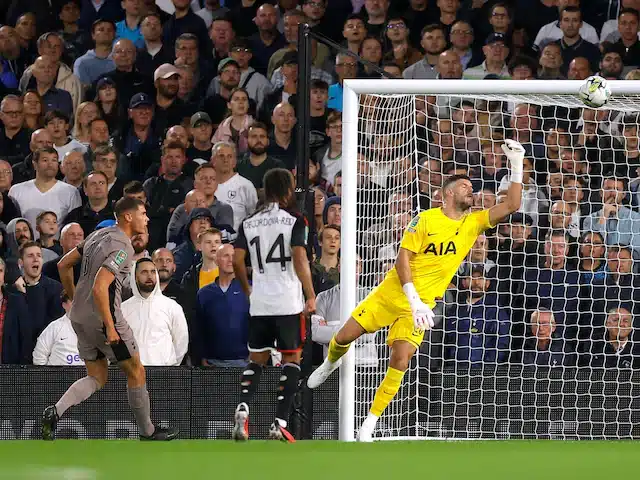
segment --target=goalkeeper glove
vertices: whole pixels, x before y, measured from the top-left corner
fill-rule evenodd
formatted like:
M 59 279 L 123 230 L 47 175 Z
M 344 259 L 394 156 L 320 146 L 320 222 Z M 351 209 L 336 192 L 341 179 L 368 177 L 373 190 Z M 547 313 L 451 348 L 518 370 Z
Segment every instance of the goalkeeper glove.
M 409 302 L 412 313 L 415 328 L 424 331 L 429 330 L 434 327 L 434 314 L 430 307 L 421 300 L 417 292 L 413 283 L 408 283 L 403 286 L 403 290 Z
M 507 138 L 502 146 L 502 149 L 509 161 L 511 170 L 510 181 L 516 183 L 522 183 L 523 177 L 523 163 L 525 152 L 524 147 L 518 142 Z

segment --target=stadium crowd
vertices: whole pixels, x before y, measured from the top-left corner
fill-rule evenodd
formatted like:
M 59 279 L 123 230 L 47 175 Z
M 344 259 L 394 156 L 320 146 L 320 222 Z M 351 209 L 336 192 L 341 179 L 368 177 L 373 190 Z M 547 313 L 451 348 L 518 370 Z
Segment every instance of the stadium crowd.
M 640 0 L 464 0 L 157 0 L 1 0 L 0 5 L 0 259 L 0 364 L 81 365 L 56 262 L 95 230 L 113 224 L 113 202 L 124 196 L 140 197 L 147 205 L 149 232 L 132 240 L 136 255 L 153 259 L 133 270 L 123 310 L 137 338 L 145 365 L 245 366 L 249 302 L 233 272 L 234 239 L 240 223 L 260 207 L 264 172 L 279 166 L 295 171 L 298 79 L 297 25 L 307 22 L 317 32 L 343 45 L 341 53 L 314 39 L 310 79 L 310 137 L 309 180 L 314 192 L 311 268 L 319 305 L 309 332 L 320 354 L 340 324 L 339 277 L 342 170 L 342 81 L 353 78 L 381 78 L 381 73 L 345 52 L 356 53 L 394 79 L 584 79 L 596 73 L 608 79 L 640 79 Z M 501 141 L 513 137 L 527 149 L 522 210 L 479 238 L 439 307 L 439 322 L 424 347 L 437 365 L 517 362 L 547 366 L 640 367 L 640 276 L 634 266 L 640 257 L 640 114 L 533 104 L 423 96 L 416 97 L 417 150 L 408 151 L 403 134 L 387 134 L 389 101 L 380 97 L 362 97 L 358 201 L 360 297 L 392 266 L 404 228 L 419 209 L 439 206 L 442 180 L 452 174 L 469 174 L 476 187 L 475 208 L 486 208 L 500 201 L 509 183 Z M 377 365 L 376 336 L 366 335 L 358 344 L 360 365 Z

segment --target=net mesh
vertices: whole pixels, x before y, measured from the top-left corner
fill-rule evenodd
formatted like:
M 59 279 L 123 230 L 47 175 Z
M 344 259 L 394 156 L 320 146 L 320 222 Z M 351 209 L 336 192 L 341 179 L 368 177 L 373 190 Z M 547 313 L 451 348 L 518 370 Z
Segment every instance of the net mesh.
M 405 227 L 417 212 L 442 205 L 442 180 L 456 173 L 469 175 L 474 186 L 474 209 L 488 208 L 501 201 L 509 185 L 508 164 L 500 146 L 507 137 L 520 141 L 526 149 L 523 202 L 519 213 L 480 236 L 436 310 L 436 328 L 429 333 L 406 375 L 400 392 L 382 416 L 374 436 L 381 438 L 640 438 L 640 395 L 636 370 L 640 367 L 639 279 L 634 264 L 640 248 L 640 216 L 637 196 L 640 156 L 638 150 L 639 96 L 614 96 L 603 110 L 588 109 L 573 95 L 383 95 L 359 94 L 357 204 L 357 249 L 362 261 L 358 301 L 385 277 L 386 272 L 392 268 Z M 355 428 L 362 423 L 388 365 L 386 330 L 360 340 L 356 348 Z

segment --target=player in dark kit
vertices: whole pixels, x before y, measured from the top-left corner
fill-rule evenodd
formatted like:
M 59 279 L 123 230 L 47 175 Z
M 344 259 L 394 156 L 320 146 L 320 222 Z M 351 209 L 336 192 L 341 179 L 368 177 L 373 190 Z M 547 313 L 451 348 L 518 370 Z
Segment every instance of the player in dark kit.
M 146 233 L 148 220 L 144 204 L 135 198 L 124 197 L 115 204 L 116 225 L 96 231 L 58 262 L 61 281 L 68 295 L 73 301 L 69 316 L 78 339 L 78 350 L 86 365 L 87 375 L 74 383 L 56 404 L 45 409 L 42 420 L 42 439 L 53 441 L 58 420 L 69 408 L 82 402 L 106 384 L 108 373 L 108 361 L 117 363 L 127 377 L 128 400 L 138 427 L 141 440 L 171 440 L 177 437 L 177 430 L 154 426 L 150 418 L 150 401 L 146 385 L 145 370 L 141 363 L 133 332 L 124 318 L 121 309 L 122 282 L 129 276 L 134 252 L 130 239 L 135 235 Z M 81 275 L 76 288 L 74 284 L 73 267 L 82 260 Z
M 265 206 L 242 222 L 235 247 L 234 268 L 237 277 L 250 300 L 250 319 L 248 337 L 250 360 L 241 377 L 241 402 L 236 409 L 235 420 L 232 436 L 235 440 L 248 440 L 248 429 L 249 403 L 257 388 L 263 367 L 269 359 L 271 349 L 276 348 L 282 353 L 282 372 L 278 386 L 276 416 L 269 432 L 270 439 L 294 442 L 293 437 L 286 429 L 293 397 L 297 391 L 300 372 L 301 351 L 305 338 L 304 314 L 315 312 L 315 298 L 306 248 L 308 231 L 305 220 L 291 209 L 294 203 L 294 178 L 288 170 L 276 168 L 264 175 Z M 252 285 L 249 284 L 245 260 L 249 252 L 252 268 Z

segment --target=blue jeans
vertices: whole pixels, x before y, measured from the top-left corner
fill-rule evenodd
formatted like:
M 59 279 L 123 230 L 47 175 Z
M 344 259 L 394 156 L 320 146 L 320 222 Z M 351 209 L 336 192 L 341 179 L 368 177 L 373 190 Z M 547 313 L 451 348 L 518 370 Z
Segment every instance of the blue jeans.
M 205 359 L 208 366 L 211 366 L 225 368 L 233 368 L 238 367 L 243 368 L 248 365 L 248 361 L 245 359 L 232 359 L 228 360 L 210 359 Z

